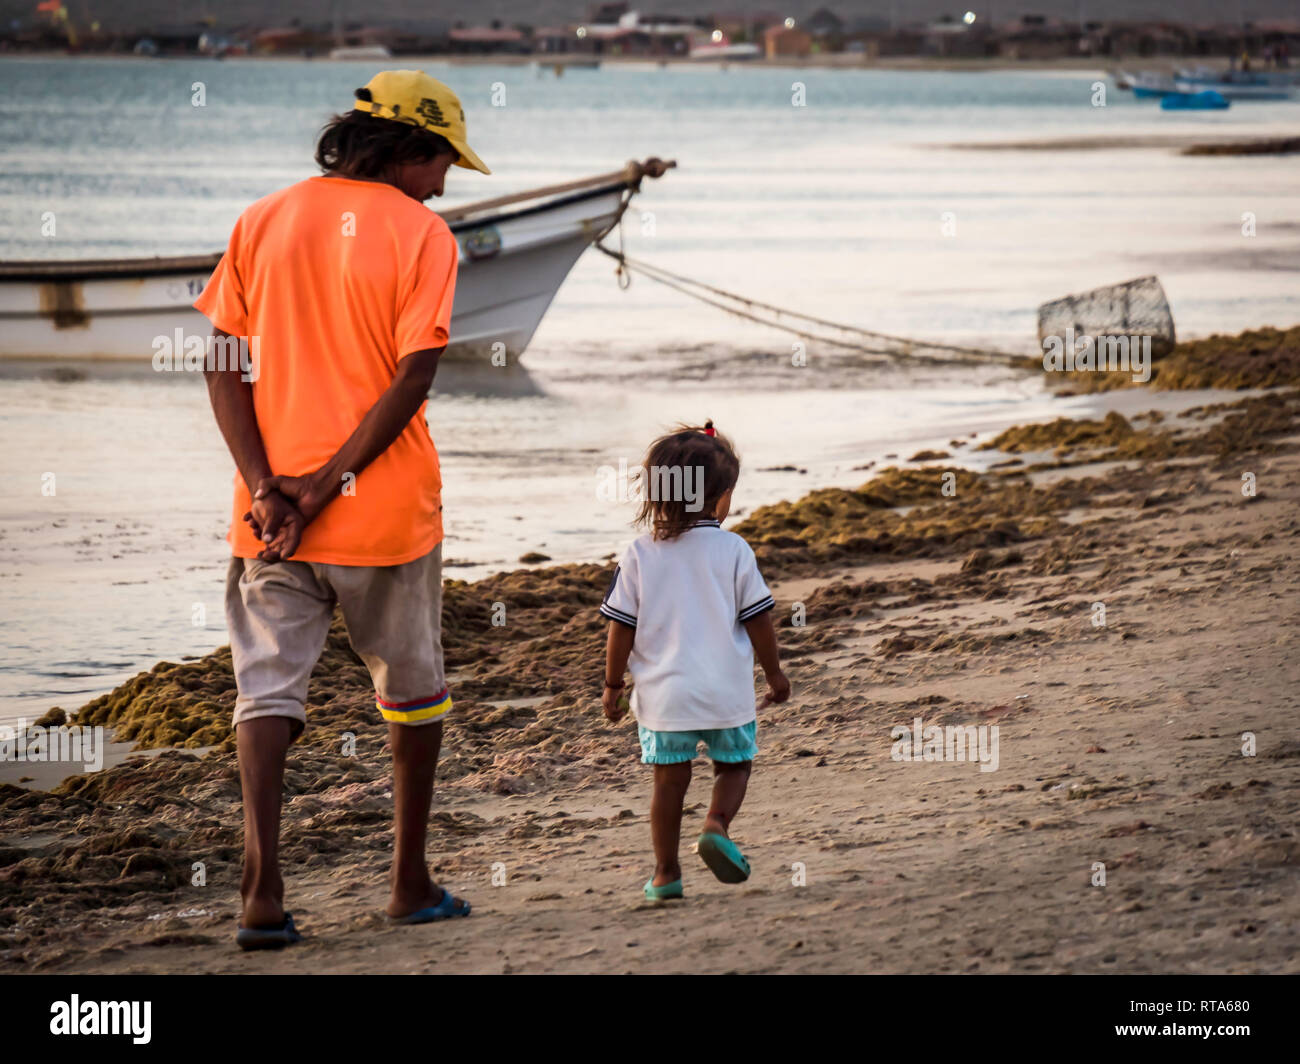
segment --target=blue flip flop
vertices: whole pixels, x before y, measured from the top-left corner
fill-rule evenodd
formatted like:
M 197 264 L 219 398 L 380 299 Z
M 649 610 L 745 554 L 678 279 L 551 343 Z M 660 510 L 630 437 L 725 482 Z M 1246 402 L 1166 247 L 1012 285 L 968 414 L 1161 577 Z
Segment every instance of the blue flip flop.
M 291 913 L 285 912 L 283 924 L 275 928 L 254 928 L 238 927 L 236 941 L 240 948 L 246 951 L 266 949 L 281 949 L 302 940 L 302 935 L 296 930 Z
M 679 900 L 684 898 L 683 884 L 681 879 L 659 886 L 653 886 L 653 877 L 644 884 L 644 894 L 647 899 L 653 901 Z
M 713 873 L 717 879 L 725 883 L 739 883 L 748 879 L 751 873 L 750 864 L 733 841 L 724 835 L 710 832 L 699 835 L 697 850 L 700 857 Z
M 444 889 L 442 899 L 435 905 L 429 906 L 401 917 L 387 917 L 390 923 L 400 925 L 422 924 L 455 917 L 468 916 L 472 910 L 469 903 L 453 896 L 450 891 Z

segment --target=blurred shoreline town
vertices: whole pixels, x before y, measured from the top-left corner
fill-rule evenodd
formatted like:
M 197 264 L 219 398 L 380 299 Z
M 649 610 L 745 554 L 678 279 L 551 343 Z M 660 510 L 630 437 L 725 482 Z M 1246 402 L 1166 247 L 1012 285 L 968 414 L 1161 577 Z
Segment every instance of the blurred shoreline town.
M 774 12 L 715 13 L 706 15 L 645 14 L 623 3 L 591 5 L 582 19 L 546 26 L 496 20 L 479 25 L 439 17 L 371 21 L 345 17 L 339 0 L 321 18 L 227 24 L 213 15 L 181 24 L 130 25 L 97 20 L 86 3 L 75 4 L 72 12 L 62 0 L 34 0 L 32 11 L 0 27 L 0 54 L 46 53 L 158 56 L 225 56 L 378 59 L 406 55 L 501 62 L 545 60 L 558 68 L 590 66 L 609 61 L 750 61 L 834 66 L 932 64 L 976 66 L 1109 61 L 1125 57 L 1246 61 L 1261 67 L 1287 67 L 1300 47 L 1300 18 L 1196 23 L 1173 20 L 1090 20 L 1029 13 L 989 17 L 986 7 L 931 19 L 843 16 L 826 6 L 799 20 Z

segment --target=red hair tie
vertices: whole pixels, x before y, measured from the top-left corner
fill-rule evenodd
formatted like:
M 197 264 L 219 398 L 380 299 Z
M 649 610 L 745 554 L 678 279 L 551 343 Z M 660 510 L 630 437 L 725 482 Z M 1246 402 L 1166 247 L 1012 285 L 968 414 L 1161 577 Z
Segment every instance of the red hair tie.
M 712 420 L 707 420 L 703 430 L 705 434 L 711 437 L 716 437 L 716 432 Z

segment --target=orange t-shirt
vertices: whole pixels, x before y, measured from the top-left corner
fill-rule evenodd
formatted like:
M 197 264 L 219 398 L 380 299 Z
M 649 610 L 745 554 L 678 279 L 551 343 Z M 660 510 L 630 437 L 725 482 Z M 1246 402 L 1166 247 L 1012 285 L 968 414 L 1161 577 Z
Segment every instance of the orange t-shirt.
M 255 413 L 272 472 L 284 475 L 310 474 L 332 458 L 393 380 L 400 359 L 416 351 L 446 346 L 458 263 L 458 243 L 441 217 L 389 184 L 315 176 L 251 204 L 236 222 L 227 250 L 194 306 L 224 332 L 249 339 L 255 375 L 252 385 Z M 341 490 L 307 529 L 293 560 L 361 566 L 394 566 L 424 556 L 443 539 L 439 458 L 427 427 L 424 403 L 393 444 Z M 250 505 L 250 492 L 237 470 L 230 541 L 235 557 L 255 557 L 262 546 L 242 518 Z

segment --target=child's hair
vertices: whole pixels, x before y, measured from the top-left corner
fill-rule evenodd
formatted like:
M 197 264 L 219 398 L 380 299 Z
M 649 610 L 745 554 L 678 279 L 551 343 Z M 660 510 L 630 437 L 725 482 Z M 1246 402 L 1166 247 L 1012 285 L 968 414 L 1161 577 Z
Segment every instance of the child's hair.
M 677 429 L 652 443 L 642 464 L 644 497 L 634 524 L 649 529 L 656 540 L 673 540 L 698 521 L 711 517 L 720 498 L 737 484 L 740 461 L 729 440 L 715 431 L 711 419 L 702 427 L 679 425 Z

